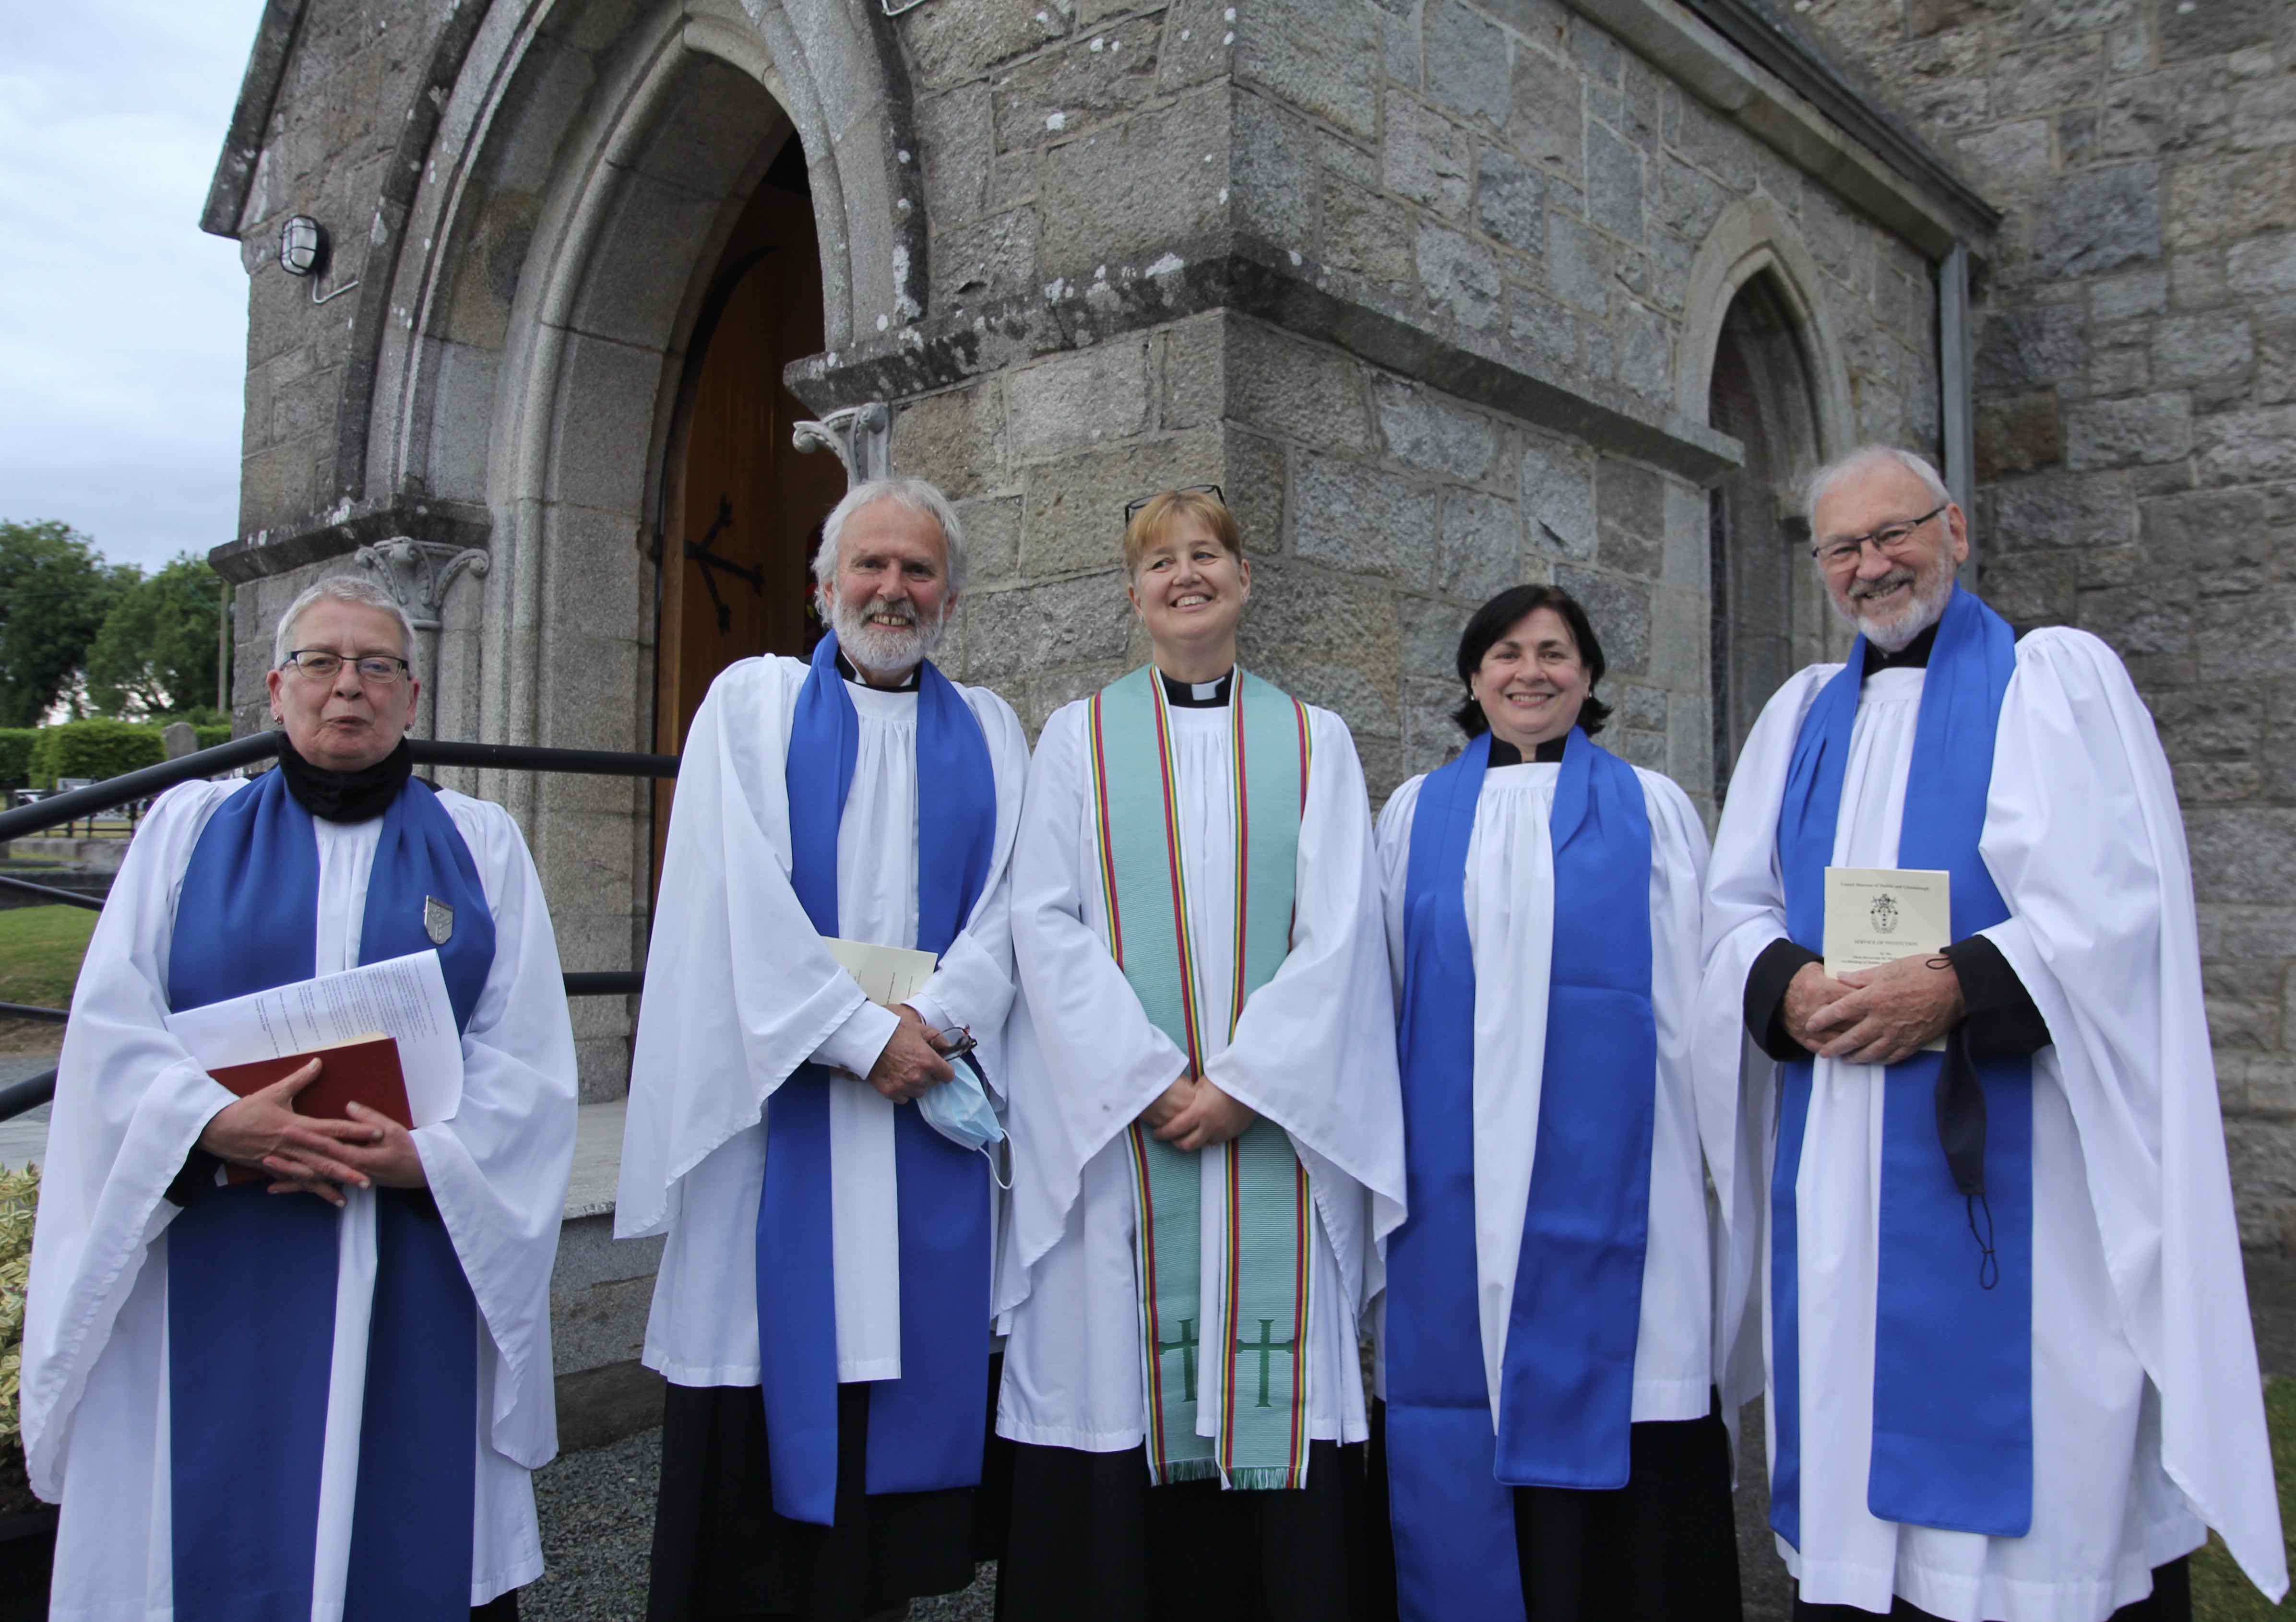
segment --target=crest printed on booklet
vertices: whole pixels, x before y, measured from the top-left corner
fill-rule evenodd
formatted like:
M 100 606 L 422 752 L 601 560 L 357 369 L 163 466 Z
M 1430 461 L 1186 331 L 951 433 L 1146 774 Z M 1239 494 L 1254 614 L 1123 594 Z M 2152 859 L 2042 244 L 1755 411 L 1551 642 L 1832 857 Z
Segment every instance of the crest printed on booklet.
M 449 904 L 436 897 L 425 896 L 423 910 L 423 928 L 428 938 L 435 946 L 443 946 L 451 938 L 454 930 L 454 909 Z

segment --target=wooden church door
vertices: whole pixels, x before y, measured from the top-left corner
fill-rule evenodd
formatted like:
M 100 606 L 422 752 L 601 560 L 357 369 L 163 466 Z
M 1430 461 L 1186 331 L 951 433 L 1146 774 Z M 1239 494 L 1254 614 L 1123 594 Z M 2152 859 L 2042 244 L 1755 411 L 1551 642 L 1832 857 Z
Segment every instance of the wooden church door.
M 781 383 L 783 365 L 824 347 L 823 293 L 815 227 L 800 144 L 793 135 L 763 179 L 719 259 L 689 359 L 669 457 L 660 542 L 655 747 L 662 752 L 681 752 L 694 714 L 716 674 L 738 659 L 767 652 L 805 657 L 820 634 L 809 608 L 812 554 L 822 520 L 846 489 L 843 466 L 832 455 L 793 449 L 791 426 L 811 414 Z M 664 782 L 656 791 L 654 848 L 657 877 L 674 785 Z

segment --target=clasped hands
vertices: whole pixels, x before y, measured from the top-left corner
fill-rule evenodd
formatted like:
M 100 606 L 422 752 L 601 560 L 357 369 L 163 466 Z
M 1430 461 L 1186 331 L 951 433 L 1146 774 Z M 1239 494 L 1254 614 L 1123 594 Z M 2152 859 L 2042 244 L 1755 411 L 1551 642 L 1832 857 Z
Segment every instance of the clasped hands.
M 334 1119 L 300 1115 L 292 1109 L 293 1098 L 320 1076 L 323 1062 L 316 1058 L 279 1081 L 226 1105 L 209 1120 L 197 1139 L 199 1148 L 224 1161 L 270 1174 L 269 1193 L 309 1192 L 340 1208 L 345 1204 L 344 1187 L 426 1187 L 427 1176 L 409 1131 L 396 1121 L 357 1102 L 347 1105 L 354 1118 Z
M 1259 1118 L 1256 1112 L 1230 1095 L 1201 1074 L 1186 1069 L 1137 1118 L 1158 1139 L 1185 1151 L 1196 1151 L 1241 1136 Z
M 1817 962 L 1805 964 L 1788 984 L 1780 1014 L 1787 1035 L 1813 1054 L 1853 1063 L 1888 1065 L 1900 1062 L 1945 1034 L 1964 1016 L 1965 1005 L 1957 974 L 1948 961 L 1937 955 L 1915 955 L 1832 978 Z

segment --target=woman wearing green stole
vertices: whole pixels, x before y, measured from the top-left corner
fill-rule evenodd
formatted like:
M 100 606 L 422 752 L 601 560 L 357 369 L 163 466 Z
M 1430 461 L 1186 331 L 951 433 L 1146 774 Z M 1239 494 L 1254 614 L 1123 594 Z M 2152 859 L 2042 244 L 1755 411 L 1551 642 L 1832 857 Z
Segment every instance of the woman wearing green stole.
M 1038 742 L 1014 856 L 1013 929 L 1022 992 L 1009 1039 L 1014 1188 L 998 1300 L 1010 1331 L 997 1429 L 1017 1444 L 1012 1540 L 1000 1574 L 1002 1618 L 1256 1618 L 1352 1622 L 1365 1594 L 1366 1418 L 1357 1352 L 1359 1321 L 1379 1282 L 1379 1243 L 1402 1216 L 1401 1119 L 1379 885 L 1364 780 L 1346 725 L 1237 666 L 1235 640 L 1251 582 L 1235 524 L 1213 487 L 1163 492 L 1127 512 L 1128 595 L 1152 643 L 1153 661 L 1052 716 Z

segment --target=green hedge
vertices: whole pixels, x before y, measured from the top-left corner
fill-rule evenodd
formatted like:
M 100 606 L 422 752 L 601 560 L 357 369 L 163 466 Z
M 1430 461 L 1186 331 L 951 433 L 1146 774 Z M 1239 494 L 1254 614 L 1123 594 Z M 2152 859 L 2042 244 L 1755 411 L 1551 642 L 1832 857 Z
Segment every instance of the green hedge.
M 198 749 L 204 750 L 219 746 L 231 741 L 234 730 L 229 723 L 218 725 L 198 725 L 194 728 Z
M 99 781 L 161 762 L 166 757 L 159 726 L 101 718 L 89 718 L 39 729 L 31 754 L 31 774 L 37 786 L 53 787 L 63 777 Z
M 33 747 L 38 736 L 38 729 L 31 728 L 0 728 L 0 797 L 4 797 L 4 791 L 29 786 L 31 781 Z

